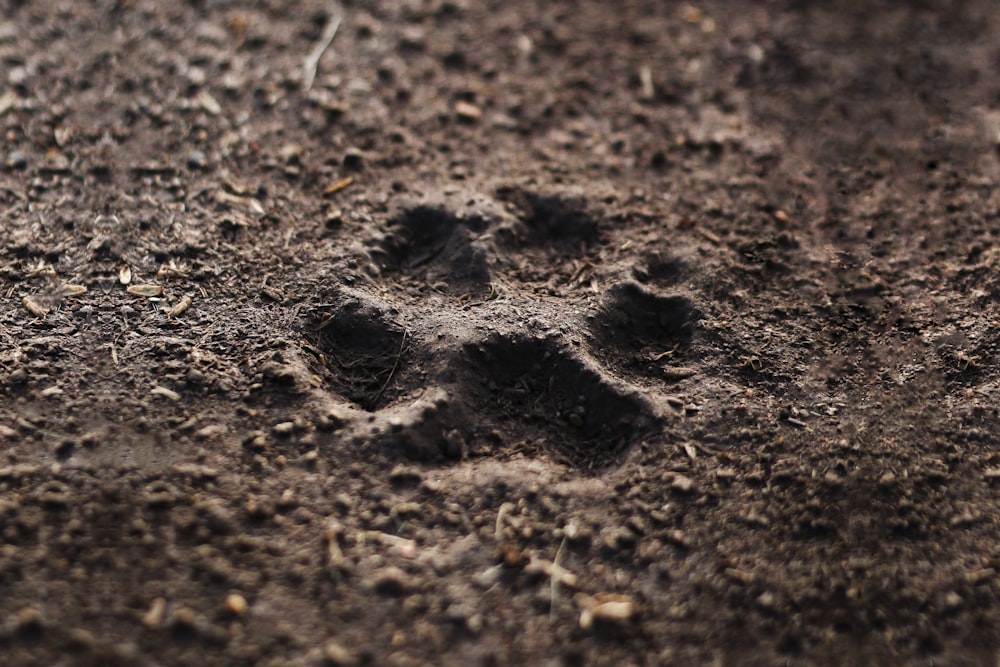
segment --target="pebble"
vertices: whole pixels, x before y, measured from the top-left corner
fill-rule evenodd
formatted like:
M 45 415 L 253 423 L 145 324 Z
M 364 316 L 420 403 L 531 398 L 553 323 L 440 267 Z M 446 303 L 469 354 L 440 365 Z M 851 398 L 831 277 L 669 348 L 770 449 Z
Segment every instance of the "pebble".
M 96 643 L 96 637 L 89 631 L 82 628 L 74 628 L 69 631 L 68 636 L 69 642 L 76 647 L 86 649 L 93 647 Z
M 324 646 L 324 657 L 326 664 L 332 667 L 351 667 L 357 664 L 357 660 L 351 652 L 337 642 L 331 641 Z
M 186 162 L 187 167 L 192 170 L 203 170 L 207 165 L 207 156 L 203 151 L 195 150 L 188 155 Z
M 198 618 L 196 613 L 192 610 L 186 607 L 182 607 L 175 610 L 170 619 L 170 627 L 191 630 L 196 630 L 198 623 Z
M 268 447 L 268 443 L 267 436 L 261 431 L 255 431 L 250 433 L 248 438 L 244 442 L 245 446 L 255 452 L 264 452 Z
M 691 479 L 682 475 L 676 475 L 671 482 L 670 486 L 674 490 L 683 493 L 691 493 L 695 488 L 695 482 Z
M 391 483 L 401 485 L 409 483 L 417 484 L 422 481 L 423 475 L 417 468 L 403 464 L 398 464 L 393 468 L 389 474 L 389 479 Z
M 421 516 L 423 509 L 420 503 L 414 502 L 403 502 L 394 506 L 391 511 L 391 515 L 395 518 L 404 519 L 408 517 L 412 517 Z
M 13 170 L 22 170 L 26 168 L 28 164 L 27 158 L 22 152 L 15 150 L 8 153 L 5 163 L 7 168 Z
M 226 431 L 226 427 L 220 424 L 211 424 L 200 429 L 193 434 L 195 439 L 204 440 L 215 438 L 225 433 Z
M 17 614 L 14 621 L 15 628 L 20 632 L 37 632 L 42 630 L 44 624 L 42 615 L 37 609 L 29 607 L 21 610 Z
M 197 507 L 203 515 L 206 525 L 214 532 L 218 534 L 227 534 L 232 530 L 234 523 L 234 517 L 230 510 L 223 505 L 221 501 L 215 500 L 210 500 Z
M 397 567 L 393 566 L 389 566 L 376 573 L 373 579 L 374 591 L 380 595 L 394 597 L 399 597 L 408 591 L 412 585 L 410 578 L 404 571 Z
M 295 424 L 291 421 L 284 422 L 281 422 L 273 425 L 272 430 L 276 435 L 283 436 L 291 435 L 295 429 Z
M 225 601 L 225 606 L 228 611 L 235 616 L 243 616 L 248 612 L 249 608 L 248 602 L 246 600 L 242 595 L 236 594 L 229 594 Z
M 468 122 L 477 122 L 482 119 L 482 110 L 477 106 L 468 102 L 460 101 L 455 104 L 454 109 L 455 113 L 459 118 Z
M 579 623 L 581 628 L 585 630 L 589 629 L 593 626 L 595 621 L 599 621 L 615 623 L 625 623 L 634 617 L 636 612 L 636 606 L 633 600 L 625 596 L 608 596 L 597 596 L 596 603 L 582 611 Z
M 356 170 L 363 167 L 365 161 L 363 152 L 356 148 L 350 148 L 345 151 L 342 162 L 343 166 L 348 169 Z
M 76 442 L 70 438 L 65 438 L 56 444 L 53 450 L 55 456 L 60 459 L 65 459 L 71 456 L 76 445 Z

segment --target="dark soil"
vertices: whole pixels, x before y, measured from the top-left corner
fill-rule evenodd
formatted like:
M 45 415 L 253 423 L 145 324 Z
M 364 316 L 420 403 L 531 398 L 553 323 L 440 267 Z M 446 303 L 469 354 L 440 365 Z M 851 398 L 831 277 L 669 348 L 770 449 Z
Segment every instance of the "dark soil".
M 495 0 L 309 1 L 0 0 L 0 442 L 0 665 L 997 665 L 1000 620 L 1000 369 L 1000 14 L 989 0 L 904 2 Z

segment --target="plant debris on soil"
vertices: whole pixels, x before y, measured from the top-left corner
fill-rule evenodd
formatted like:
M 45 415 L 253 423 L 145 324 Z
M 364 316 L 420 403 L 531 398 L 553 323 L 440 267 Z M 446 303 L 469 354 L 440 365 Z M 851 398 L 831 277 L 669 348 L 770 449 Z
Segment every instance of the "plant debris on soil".
M 584 0 L 0 1 L 0 663 L 7 665 L 995 665 L 1000 654 L 1000 454 L 997 447 L 1000 337 L 1000 14 L 988 0 L 890 2 Z

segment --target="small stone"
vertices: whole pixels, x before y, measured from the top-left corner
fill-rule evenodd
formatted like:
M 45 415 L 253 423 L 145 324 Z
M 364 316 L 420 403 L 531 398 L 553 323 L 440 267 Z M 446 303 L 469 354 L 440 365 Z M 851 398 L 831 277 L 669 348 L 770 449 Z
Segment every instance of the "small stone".
M 411 587 L 410 577 L 405 572 L 399 568 L 394 566 L 390 566 L 383 569 L 376 574 L 373 580 L 374 588 L 375 592 L 382 596 L 398 597 L 407 592 Z
M 204 170 L 208 163 L 206 154 L 203 151 L 195 150 L 188 155 L 186 162 L 188 169 L 193 170 Z
M 423 477 L 422 473 L 416 468 L 402 464 L 397 464 L 391 471 L 389 475 L 389 479 L 391 483 L 399 485 L 410 484 L 416 484 L 422 481 Z
M 202 90 L 196 97 L 194 101 L 194 105 L 212 116 L 217 116 L 221 114 L 223 110 L 221 105 L 208 91 Z
M 15 618 L 14 623 L 15 627 L 18 632 L 38 632 L 42 630 L 44 625 L 42 614 L 37 609 L 28 607 L 18 612 Z
M 74 628 L 69 631 L 68 635 L 68 639 L 71 644 L 77 648 L 88 649 L 93 647 L 96 643 L 96 637 L 89 631 L 82 628 Z
M 235 616 L 243 616 L 248 612 L 249 606 L 246 600 L 242 595 L 236 594 L 231 594 L 226 597 L 225 603 L 226 609 Z
M 672 480 L 670 485 L 673 490 L 683 493 L 691 493 L 695 488 L 695 482 L 691 479 L 683 475 L 676 475 Z
M 169 624 L 174 628 L 189 630 L 195 630 L 198 625 L 198 618 L 196 613 L 188 608 L 182 607 L 175 610 L 171 616 Z
M 58 442 L 54 448 L 53 452 L 57 458 L 63 460 L 69 458 L 72 454 L 77 443 L 72 439 L 68 438 Z
M 304 468 L 311 469 L 316 467 L 320 456 L 316 450 L 312 450 L 307 452 L 300 457 L 297 462 L 298 465 Z
M 332 667 L 352 667 L 357 664 L 357 660 L 351 652 L 337 642 L 331 641 L 324 646 L 324 659 L 326 664 Z
M 299 164 L 304 151 L 303 147 L 300 144 L 289 143 L 282 146 L 279 151 L 279 156 L 282 161 L 288 164 Z
M 771 591 L 766 591 L 757 597 L 757 604 L 764 609 L 771 609 L 775 608 L 777 602 L 776 597 Z
M 28 162 L 27 158 L 21 151 L 13 150 L 7 156 L 5 163 L 6 167 L 11 170 L 22 170 L 27 168 Z
M 287 421 L 285 422 L 281 422 L 273 425 L 272 430 L 276 436 L 287 436 L 292 434 L 295 429 L 295 424 L 291 421 Z
M 456 115 L 461 120 L 472 123 L 480 121 L 482 118 L 482 110 L 476 105 L 464 101 L 460 101 L 455 104 L 454 110 Z
M 224 434 L 226 431 L 226 427 L 220 424 L 210 424 L 200 429 L 193 434 L 195 439 L 202 440 L 212 439 Z
M 581 614 L 579 622 L 581 629 L 588 630 L 598 621 L 606 623 L 621 624 L 631 620 L 636 614 L 637 608 L 634 600 L 626 596 L 613 594 L 598 594 L 592 598 L 585 596 L 580 598 L 584 608 Z
M 70 170 L 70 161 L 68 157 L 54 148 L 48 151 L 45 156 L 45 168 L 54 172 L 64 172 Z
M 259 431 L 253 431 L 244 441 L 244 445 L 251 450 L 258 453 L 266 451 L 268 447 L 268 440 L 265 432 Z
M 350 148 L 345 151 L 342 162 L 343 166 L 348 169 L 355 170 L 361 169 L 364 165 L 365 160 L 363 152 L 356 148 Z
M 393 518 L 405 519 L 409 517 L 416 517 L 422 514 L 422 506 L 416 502 L 403 502 L 394 506 L 391 511 Z
M 647 531 L 647 527 L 641 517 L 633 515 L 625 523 L 626 527 L 638 535 L 645 535 Z

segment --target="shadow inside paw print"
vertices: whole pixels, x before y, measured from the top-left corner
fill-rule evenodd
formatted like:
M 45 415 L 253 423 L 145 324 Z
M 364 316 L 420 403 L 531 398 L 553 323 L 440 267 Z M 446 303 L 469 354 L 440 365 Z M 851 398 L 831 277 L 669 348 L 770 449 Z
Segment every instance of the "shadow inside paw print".
M 594 470 L 612 465 L 629 446 L 643 437 L 652 424 L 651 412 L 643 400 L 612 383 L 584 360 L 563 349 L 555 339 L 497 335 L 479 344 L 470 344 L 464 349 L 466 381 L 472 390 L 468 392 L 469 412 L 477 415 L 476 431 L 502 441 L 499 446 L 507 448 L 513 453 L 548 456 L 584 470 Z
M 475 216 L 462 218 L 442 208 L 426 206 L 404 209 L 390 224 L 393 233 L 382 247 L 384 259 L 381 269 L 386 274 L 407 276 L 428 284 L 442 283 L 450 290 L 463 293 L 474 293 L 489 287 L 490 281 L 487 248 L 477 242 L 477 238 L 488 226 L 488 220 Z
M 597 312 L 589 320 L 589 327 L 592 337 L 592 353 L 619 371 L 656 378 L 664 378 L 664 367 L 676 364 L 691 341 L 698 313 L 686 297 L 660 295 L 634 282 L 629 281 L 612 286 Z
M 386 402 L 387 392 L 406 364 L 407 331 L 396 323 L 389 312 L 370 297 L 345 290 L 337 301 L 323 309 L 323 320 L 314 327 L 316 346 L 325 357 L 330 384 L 335 391 L 364 409 L 370 411 L 376 410 Z

